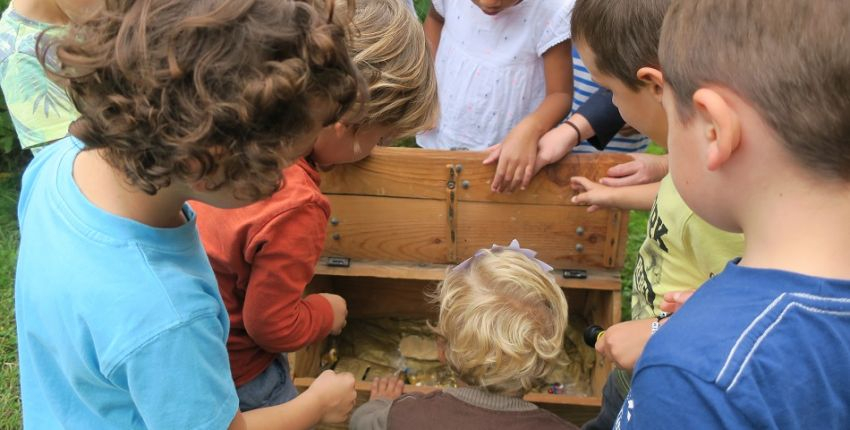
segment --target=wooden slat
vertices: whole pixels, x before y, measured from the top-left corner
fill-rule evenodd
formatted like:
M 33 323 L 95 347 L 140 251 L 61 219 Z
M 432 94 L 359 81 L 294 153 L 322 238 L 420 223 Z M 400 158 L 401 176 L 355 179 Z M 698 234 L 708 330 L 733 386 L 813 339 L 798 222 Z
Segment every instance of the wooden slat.
M 603 211 L 587 213 L 585 207 L 567 206 L 519 205 L 503 203 L 462 202 L 458 206 L 457 216 L 458 258 L 465 259 L 481 248 L 488 248 L 494 243 L 507 245 L 512 239 L 517 239 L 522 246 L 538 252 L 538 258 L 556 268 L 586 268 L 591 267 L 606 268 L 613 267 L 613 260 L 605 254 L 610 254 L 608 245 L 609 219 L 608 213 Z M 580 236 L 577 231 L 580 226 L 583 232 Z M 580 245 L 582 250 L 576 248 Z
M 436 306 L 427 303 L 425 295 L 437 282 L 427 281 L 396 279 L 387 279 L 364 277 L 355 278 L 335 278 L 333 292 L 343 297 L 347 301 L 348 319 L 368 318 L 402 317 L 407 318 L 428 319 L 436 317 Z
M 324 254 L 330 256 L 342 256 L 357 259 L 445 263 L 449 263 L 449 244 L 446 236 L 446 208 L 443 200 L 404 199 L 384 197 L 330 195 L 332 219 L 338 221 L 336 225 L 332 223 L 328 226 Z
M 322 258 L 316 267 L 315 274 L 319 277 L 332 277 L 336 278 L 359 277 L 429 281 L 441 281 L 445 276 L 445 271 L 453 265 L 441 264 L 423 264 L 380 261 L 360 261 L 352 260 L 349 267 L 332 267 L 327 265 L 327 258 Z M 553 273 L 555 280 L 563 289 L 584 289 L 610 291 L 620 291 L 620 278 L 619 271 L 610 269 L 588 269 L 587 274 L 587 279 L 565 279 L 559 269 Z M 343 281 L 335 280 L 337 284 Z
M 371 156 L 358 163 L 338 166 L 329 172 L 324 173 L 322 179 L 322 190 L 327 194 L 350 194 L 435 199 L 444 199 L 449 179 L 448 166 L 461 167 L 460 172 L 456 174 L 455 183 L 459 201 L 486 201 L 519 203 L 568 205 L 573 192 L 568 184 L 571 176 L 585 176 L 595 180 L 604 176 L 609 167 L 631 160 L 628 156 L 621 154 L 573 154 L 556 164 L 547 167 L 538 174 L 526 190 L 508 194 L 498 194 L 490 192 L 490 183 L 495 173 L 495 165 L 485 166 L 481 164 L 486 155 L 481 152 L 455 151 L 440 151 L 405 148 L 376 148 Z M 468 188 L 463 186 L 464 181 L 468 181 Z

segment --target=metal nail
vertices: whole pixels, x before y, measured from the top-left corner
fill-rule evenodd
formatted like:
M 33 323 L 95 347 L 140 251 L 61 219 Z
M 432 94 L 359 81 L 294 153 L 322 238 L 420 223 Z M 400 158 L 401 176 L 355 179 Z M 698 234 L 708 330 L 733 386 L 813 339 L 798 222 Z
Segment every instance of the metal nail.
M 576 244 L 575 248 L 577 252 L 582 253 L 584 250 L 584 245 L 580 243 Z
M 339 233 L 333 233 L 332 235 L 332 239 L 335 240 L 340 240 L 341 236 Z
M 462 188 L 464 189 L 468 189 L 470 186 L 470 182 L 467 180 L 463 180 L 462 183 Z
M 330 219 L 330 223 L 335 226 L 339 224 L 339 220 L 336 218 L 334 217 Z
M 579 236 L 582 236 L 585 232 L 585 231 L 584 227 L 580 226 L 578 226 L 576 230 L 576 234 Z

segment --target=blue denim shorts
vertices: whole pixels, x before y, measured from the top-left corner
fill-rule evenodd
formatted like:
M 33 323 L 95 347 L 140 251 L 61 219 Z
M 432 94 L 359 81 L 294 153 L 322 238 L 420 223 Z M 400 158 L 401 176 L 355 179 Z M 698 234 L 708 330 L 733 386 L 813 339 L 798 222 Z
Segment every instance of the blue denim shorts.
M 291 378 L 289 364 L 286 354 L 280 354 L 264 371 L 251 381 L 237 388 L 237 394 L 240 401 L 240 411 L 248 411 L 259 408 L 283 404 L 296 397 L 298 393 Z

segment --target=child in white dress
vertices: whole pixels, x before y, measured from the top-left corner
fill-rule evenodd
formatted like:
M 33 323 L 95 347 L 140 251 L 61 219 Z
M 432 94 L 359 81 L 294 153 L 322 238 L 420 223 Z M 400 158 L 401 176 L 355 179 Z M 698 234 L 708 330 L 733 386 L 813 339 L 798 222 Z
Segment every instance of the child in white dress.
M 491 154 L 484 163 L 499 161 L 492 187 L 496 192 L 531 179 L 539 138 L 569 113 L 572 96 L 572 68 L 569 18 L 574 0 L 434 0 L 425 22 L 425 32 L 436 53 L 435 63 L 442 119 L 436 128 L 417 137 L 417 144 L 423 148 L 482 150 L 490 148 Z

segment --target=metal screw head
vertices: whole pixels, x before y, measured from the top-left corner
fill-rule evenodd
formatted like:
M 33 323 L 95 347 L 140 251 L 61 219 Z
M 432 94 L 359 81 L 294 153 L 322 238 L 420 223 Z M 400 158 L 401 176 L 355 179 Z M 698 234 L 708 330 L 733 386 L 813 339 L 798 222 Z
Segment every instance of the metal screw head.
M 470 182 L 467 180 L 463 180 L 461 185 L 463 189 L 468 189 L 470 186 Z
M 447 188 L 451 190 L 455 189 L 456 184 L 455 181 L 451 180 L 447 182 Z
M 339 233 L 333 233 L 332 235 L 332 239 L 335 240 L 340 240 L 341 236 Z
M 575 248 L 577 252 L 582 253 L 584 250 L 584 245 L 580 243 L 576 244 Z
M 579 225 L 576 229 L 576 233 L 578 236 L 582 236 L 585 232 L 585 231 L 584 227 L 580 226 Z
M 460 164 L 459 164 L 455 166 L 455 171 L 458 175 L 459 174 L 463 171 L 463 166 Z
M 333 225 L 335 226 L 339 224 L 339 220 L 337 218 L 333 217 L 330 220 L 331 225 Z

